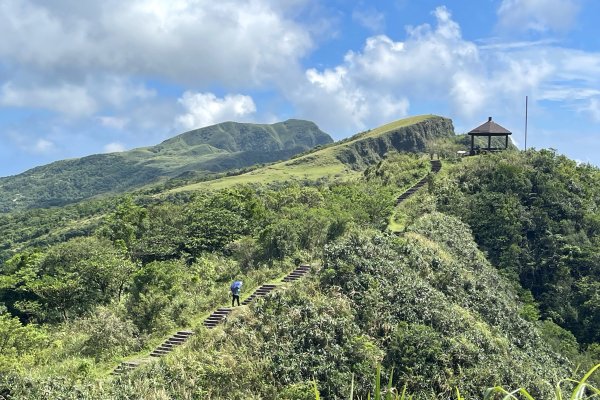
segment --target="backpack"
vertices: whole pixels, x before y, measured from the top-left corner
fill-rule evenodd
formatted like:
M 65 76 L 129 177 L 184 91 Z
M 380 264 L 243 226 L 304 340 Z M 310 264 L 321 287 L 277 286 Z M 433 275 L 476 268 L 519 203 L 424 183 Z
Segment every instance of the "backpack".
M 232 293 L 236 294 L 240 294 L 239 293 L 243 284 L 243 282 L 241 281 L 234 281 L 231 285 L 230 290 L 231 288 Z

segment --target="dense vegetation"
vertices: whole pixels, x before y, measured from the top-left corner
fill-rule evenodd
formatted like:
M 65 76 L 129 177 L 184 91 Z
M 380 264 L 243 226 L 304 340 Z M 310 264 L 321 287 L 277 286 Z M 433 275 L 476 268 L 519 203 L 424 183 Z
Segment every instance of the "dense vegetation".
M 440 210 L 456 215 L 469 225 L 482 249 L 486 251 L 490 260 L 510 279 L 520 283 L 523 289 L 520 297 L 530 305 L 527 317 L 534 320 L 540 317 L 553 322 L 568 330 L 584 345 L 600 342 L 600 284 L 598 280 L 600 273 L 600 170 L 587 164 L 579 164 L 549 150 L 523 152 L 474 158 L 453 169 L 447 178 L 437 182 L 435 193 Z
M 256 164 L 284 160 L 315 146 L 332 142 L 331 137 L 322 131 L 312 122 L 299 120 L 288 121 L 267 125 L 228 122 L 187 132 L 165 141 L 158 145 L 124 152 L 94 155 L 78 159 L 65 160 L 34 168 L 16 176 L 0 178 L 0 211 L 6 212 L 23 208 L 61 206 L 102 194 L 123 192 L 165 179 L 191 175 L 198 179 L 223 171 L 242 168 Z
M 479 398 L 486 388 L 498 385 L 508 388 L 526 387 L 535 398 L 548 399 L 561 378 L 579 375 L 600 360 L 599 329 L 600 270 L 598 260 L 600 170 L 587 165 L 579 165 L 550 151 L 509 152 L 446 162 L 441 174 L 429 178 L 429 186 L 397 207 L 395 197 L 429 172 L 428 156 L 388 153 L 382 160 L 376 149 L 364 150 L 362 170 L 353 180 L 244 186 L 211 191 L 180 192 L 160 197 L 138 194 L 55 209 L 11 213 L 2 220 L 18 250 L 7 240 L 0 273 L 0 393 L 28 399 L 228 398 L 315 399 L 315 385 L 324 398 L 365 398 L 374 391 L 374 375 L 379 365 L 387 378 L 393 372 L 392 384 L 422 399 L 454 398 L 457 387 L 464 398 Z M 313 275 L 248 306 L 237 309 L 227 323 L 209 331 L 201 327 L 201 316 L 227 301 L 229 282 L 238 277 L 249 288 L 277 278 L 300 262 L 309 262 L 316 268 Z M 107 374 L 122 357 L 146 353 L 168 333 L 184 326 L 197 331 L 191 342 L 176 353 L 119 378 L 107 378 Z M 39 217 L 27 228 L 29 215 Z M 44 233 L 30 231 L 39 223 Z M 390 221 L 398 228 L 391 234 Z

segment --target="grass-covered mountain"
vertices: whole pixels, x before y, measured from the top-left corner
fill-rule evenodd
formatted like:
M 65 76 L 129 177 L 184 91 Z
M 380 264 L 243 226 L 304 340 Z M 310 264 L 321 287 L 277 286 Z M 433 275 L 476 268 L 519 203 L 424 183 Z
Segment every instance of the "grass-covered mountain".
M 211 180 L 204 178 L 199 183 L 195 171 L 182 173 L 164 184 L 166 193 L 181 192 L 188 196 L 198 190 L 211 189 L 215 190 L 240 184 L 267 184 L 275 182 L 314 182 L 320 180 L 331 180 L 342 181 L 359 177 L 364 169 L 381 161 L 387 153 L 402 152 L 424 152 L 432 142 L 451 139 L 454 134 L 452 120 L 430 114 L 395 121 L 337 142 L 320 145 L 287 161 L 273 163 L 263 167 L 255 167 L 249 172 Z M 48 209 L 17 209 L 9 213 L 0 214 L 0 229 L 5 233 L 0 239 L 0 261 L 26 246 L 41 246 L 88 234 L 97 228 L 102 216 L 114 201 L 96 199 Z M 224 134 L 222 130 L 227 126 L 248 129 L 257 125 L 229 123 L 201 129 L 178 136 L 157 146 L 159 154 L 172 154 L 162 158 L 163 162 L 176 159 L 181 150 L 192 146 L 207 147 L 206 142 L 211 142 L 213 147 L 220 146 L 231 149 L 235 142 L 233 138 L 240 136 Z M 35 179 L 28 179 L 23 175 L 6 179 L 20 179 L 27 188 L 42 197 L 36 204 L 40 205 L 47 194 L 41 189 L 48 190 L 48 185 L 39 188 L 29 187 Z M 209 161 L 196 158 L 197 162 L 222 162 L 249 153 L 211 153 Z M 154 154 L 148 149 L 90 157 L 106 161 L 107 157 L 132 157 L 136 154 Z M 81 178 L 99 169 L 81 159 L 70 161 L 74 163 L 81 162 L 88 168 L 77 172 Z M 0 197 L 12 210 L 16 204 L 8 194 L 1 191 Z M 150 192 L 161 198 L 161 185 L 155 185 Z M 290 128 L 301 122 L 292 120 L 286 123 Z M 316 135 L 309 143 L 316 143 L 321 136 Z M 158 162 L 156 156 L 144 162 Z M 185 182 L 182 186 L 171 189 L 178 182 Z M 61 163 L 56 163 L 39 169 L 50 168 Z M 256 149 L 259 144 L 246 144 Z M 21 199 L 20 206 L 24 207 L 26 203 Z M 137 179 L 134 175 L 123 179 Z M 185 184 L 188 180 L 195 183 Z
M 555 399 L 556 385 L 564 378 L 579 377 L 600 359 L 600 252 L 600 169 L 545 151 L 512 152 L 444 160 L 441 172 L 428 175 L 430 142 L 451 137 L 451 120 L 427 115 L 401 121 L 248 173 L 185 187 L 177 193 L 138 192 L 115 199 L 89 201 L 54 209 L 14 212 L 0 222 L 5 238 L 31 234 L 0 265 L 0 395 L 29 399 L 63 398 L 118 399 L 214 399 L 251 398 L 299 400 L 315 399 L 315 385 L 323 397 L 364 399 L 375 390 L 374 378 L 379 365 L 385 382 L 393 370 L 392 384 L 419 399 L 460 398 L 479 399 L 488 387 L 526 388 L 536 400 Z M 279 288 L 265 298 L 235 310 L 226 323 L 208 331 L 201 323 L 214 309 L 229 304 L 228 287 L 233 279 L 244 280 L 244 296 L 263 283 L 277 283 Z M 150 360 L 123 378 L 108 375 L 122 359 L 140 360 L 176 329 L 194 329 L 196 335 L 185 345 L 159 360 Z M 312 275 L 289 285 L 278 280 L 299 263 L 312 264 Z M 406 201 L 396 205 L 398 195 L 426 175 L 428 183 Z M 575 386 L 563 379 L 563 399 Z
M 65 160 L 34 168 L 16 176 L 0 178 L 0 211 L 9 211 L 14 209 L 63 205 L 101 194 L 123 192 L 155 182 L 163 178 L 170 178 L 186 174 L 203 175 L 264 163 L 287 159 L 312 147 L 332 142 L 331 137 L 322 131 L 312 122 L 300 120 L 290 120 L 270 125 L 228 122 L 187 132 L 165 141 L 158 145 L 124 152 L 94 155 L 77 159 Z
M 363 132 L 346 139 L 307 152 L 290 160 L 276 163 L 241 174 L 214 180 L 210 182 L 204 182 L 182 186 L 173 190 L 176 192 L 197 190 L 203 188 L 219 189 L 239 184 L 260 184 L 291 181 L 302 182 L 335 178 L 339 180 L 344 180 L 355 176 L 366 168 L 379 162 L 389 153 L 400 152 L 411 152 L 415 153 L 424 152 L 434 143 L 438 141 L 451 140 L 454 136 L 454 129 L 451 119 L 433 115 L 423 115 L 403 119 L 386 124 L 374 129 Z

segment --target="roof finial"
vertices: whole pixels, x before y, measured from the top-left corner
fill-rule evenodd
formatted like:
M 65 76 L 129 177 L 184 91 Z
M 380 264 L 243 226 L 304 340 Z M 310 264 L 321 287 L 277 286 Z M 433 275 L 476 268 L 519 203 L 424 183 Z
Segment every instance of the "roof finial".
M 488 122 L 491 122 L 492 121 L 492 117 L 491 116 L 488 118 Z

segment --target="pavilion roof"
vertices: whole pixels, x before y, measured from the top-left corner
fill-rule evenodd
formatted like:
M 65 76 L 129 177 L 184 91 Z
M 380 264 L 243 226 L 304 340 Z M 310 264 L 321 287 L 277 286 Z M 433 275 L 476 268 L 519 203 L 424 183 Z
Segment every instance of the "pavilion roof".
M 511 135 L 512 133 L 503 127 L 493 121 L 492 122 L 492 117 L 489 117 L 488 121 L 467 133 L 471 135 L 479 136 L 477 135 L 490 136 L 498 136 Z

